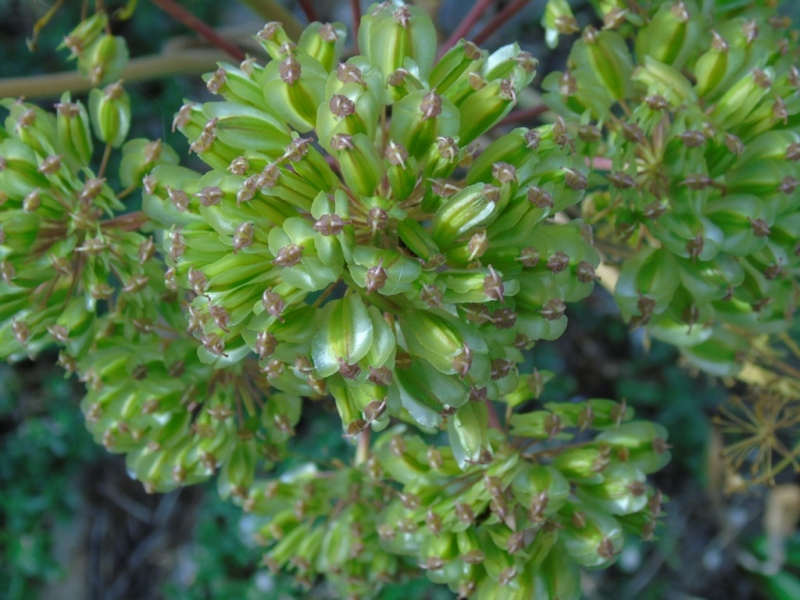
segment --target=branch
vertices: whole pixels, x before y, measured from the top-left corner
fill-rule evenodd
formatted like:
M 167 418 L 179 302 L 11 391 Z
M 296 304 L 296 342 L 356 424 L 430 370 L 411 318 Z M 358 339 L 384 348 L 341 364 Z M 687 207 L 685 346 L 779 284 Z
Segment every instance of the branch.
M 355 47 L 355 53 L 358 54 L 359 53 L 358 42 L 358 34 L 360 26 L 361 16 L 360 4 L 359 0 L 350 0 L 350 4 L 352 16 L 353 24 L 353 36 Z
M 484 42 L 523 8 L 527 4 L 528 0 L 513 0 L 488 24 L 477 34 L 473 37 L 473 42 L 478 45 Z
M 461 39 L 466 37 L 489 6 L 495 0 L 477 0 L 464 18 L 442 46 L 437 55 L 437 58 L 440 58 Z
M 188 75 L 197 75 L 215 69 L 218 61 L 223 60 L 227 57 L 217 50 L 187 50 L 185 51 L 171 52 L 166 55 L 157 55 L 132 59 L 125 68 L 121 76 L 126 82 L 141 81 L 179 74 Z M 12 78 L 0 79 L 0 97 L 18 97 L 24 95 L 27 99 L 59 97 L 65 90 L 76 94 L 85 93 L 94 87 L 88 79 L 76 72 L 61 73 Z
M 301 7 L 304 12 L 309 23 L 314 22 L 319 20 L 312 2 L 309 0 L 298 0 L 298 3 Z
M 174 0 L 151 0 L 151 2 L 166 12 L 175 19 L 191 29 L 214 46 L 224 51 L 231 57 L 238 62 L 245 61 L 246 55 L 238 47 L 220 36 L 207 24 L 184 8 Z

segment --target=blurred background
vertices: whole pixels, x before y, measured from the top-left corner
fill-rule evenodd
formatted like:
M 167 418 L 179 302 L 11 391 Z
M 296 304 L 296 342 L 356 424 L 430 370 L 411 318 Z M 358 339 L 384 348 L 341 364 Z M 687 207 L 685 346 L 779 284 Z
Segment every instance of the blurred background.
M 128 477 L 123 460 L 93 443 L 78 407 L 84 387 L 55 366 L 55 355 L 44 354 L 36 361 L 0 366 L 0 600 L 128 600 L 275 599 L 335 598 L 321 583 L 311 590 L 297 590 L 289 578 L 273 575 L 260 563 L 261 553 L 251 538 L 254 524 L 239 509 L 218 499 L 213 482 L 163 495 L 146 495 L 141 485 Z M 583 586 L 587 600 L 800 599 L 800 537 L 793 533 L 800 508 L 800 489 L 791 470 L 780 477 L 777 492 L 763 486 L 738 495 L 724 495 L 720 435 L 712 426 L 712 418 L 731 395 L 744 393 L 681 367 L 673 348 L 645 339 L 641 330 L 631 332 L 621 319 L 609 294 L 600 287 L 582 304 L 569 307 L 570 326 L 558 342 L 537 344 L 531 359 L 538 368 L 556 373 L 545 389 L 541 402 L 597 397 L 627 400 L 641 416 L 660 422 L 670 430 L 673 462 L 654 479 L 669 500 L 666 516 L 654 542 L 630 541 L 613 569 L 586 574 Z M 35 52 L 25 44 L 37 22 L 53 4 L 53 0 L 0 0 L 0 79 L 75 70 L 56 47 L 79 19 L 82 0 L 67 0 L 39 37 Z M 127 83 L 134 109 L 132 137 L 163 138 L 186 157 L 186 140 L 170 131 L 173 115 L 186 98 L 202 101 L 209 96 L 201 79 L 195 75 Z M 147 0 L 141 0 L 130 21 L 111 20 L 115 35 L 126 37 L 132 57 L 203 45 L 191 33 Z M 515 40 L 540 60 L 540 74 L 564 67 L 570 39 L 553 52 L 545 46 L 540 23 L 544 1 L 534 0 L 483 45 L 489 49 Z M 350 461 L 353 449 L 342 439 L 334 407 L 315 402 L 297 429 L 296 447 L 298 454 Z M 263 19 L 244 7 L 247 3 L 183 0 L 179 4 L 230 37 L 246 39 L 261 28 Z M 418 3 L 431 11 L 445 39 L 474 3 L 466 0 L 426 0 Z M 423 580 L 388 586 L 380 598 L 450 599 L 454 595 Z M 351 22 L 348 0 L 312 2 L 321 20 Z M 769 519 L 788 536 L 784 560 L 776 562 L 764 530 Z M 573 9 L 582 27 L 595 17 L 589 2 L 572 1 Z M 281 2 L 302 23 L 306 18 L 295 2 Z M 800 18 L 800 2 L 786 2 L 787 10 Z M 533 91 L 522 105 L 535 106 L 539 100 Z M 109 13 L 126 3 L 105 0 Z M 506 3 L 500 2 L 486 13 L 484 23 Z M 57 98 L 42 98 L 41 105 L 50 108 Z

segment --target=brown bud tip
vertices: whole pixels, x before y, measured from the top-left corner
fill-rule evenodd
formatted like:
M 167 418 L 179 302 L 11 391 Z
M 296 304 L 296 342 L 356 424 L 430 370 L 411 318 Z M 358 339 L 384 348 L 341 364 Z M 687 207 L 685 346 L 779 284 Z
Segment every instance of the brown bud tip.
M 294 56 L 290 55 L 281 62 L 279 69 L 279 75 L 282 81 L 291 86 L 301 77 L 301 66 Z
M 432 308 L 441 307 L 443 300 L 443 295 L 441 290 L 434 284 L 425 284 L 420 291 L 420 299 Z
M 539 312 L 544 319 L 551 321 L 560 319 L 564 315 L 566 308 L 564 301 L 558 298 L 554 298 L 547 301 Z
M 402 145 L 390 140 L 385 151 L 385 157 L 391 165 L 405 167 L 409 158 L 409 154 L 406 148 Z
M 424 96 L 420 106 L 420 112 L 421 110 L 424 121 L 437 116 L 442 113 L 442 101 L 441 97 L 432 91 Z
M 339 118 L 345 118 L 354 114 L 355 112 L 355 103 L 346 96 L 340 94 L 336 94 L 331 99 L 329 106 L 332 113 Z
M 456 502 L 455 507 L 455 512 L 458 519 L 459 520 L 464 523 L 471 524 L 474 520 L 475 516 L 472 508 L 470 505 L 463 502 Z
M 485 294 L 489 298 L 500 302 L 504 302 L 504 286 L 502 280 L 490 264 L 488 267 L 489 273 L 484 279 L 483 285 Z
M 381 258 L 378 264 L 367 270 L 365 283 L 366 287 L 366 293 L 369 294 L 378 290 L 384 287 L 388 277 L 386 272 L 382 265 L 384 260 Z
M 464 345 L 459 353 L 455 356 L 451 362 L 453 368 L 458 376 L 462 378 L 466 377 L 472 364 L 472 351 L 468 346 Z
M 564 182 L 566 186 L 573 190 L 579 191 L 580 190 L 584 190 L 588 188 L 588 182 L 585 176 L 577 170 L 570 168 L 564 168 Z
M 667 99 L 663 95 L 655 94 L 645 97 L 645 102 L 651 110 L 656 111 L 664 111 L 669 109 L 670 105 Z
M 285 308 L 285 302 L 279 294 L 272 291 L 270 287 L 262 294 L 262 304 L 265 310 L 272 316 L 279 317 Z
M 271 263 L 278 266 L 287 267 L 293 266 L 301 262 L 302 256 L 302 251 L 304 247 L 293 244 L 289 244 L 279 250 L 277 256 Z
M 388 215 L 386 211 L 379 207 L 372 207 L 368 213 L 367 218 L 367 226 L 372 230 L 373 234 L 378 230 L 385 230 L 388 224 Z
M 234 253 L 239 253 L 237 252 L 253 243 L 254 231 L 252 223 L 247 222 L 240 225 L 236 230 L 233 240 Z
M 350 150 L 354 149 L 354 146 L 351 135 L 343 133 L 337 133 L 332 137 L 331 142 L 331 148 L 336 151 L 341 151 Z
M 602 132 L 600 128 L 593 124 L 586 124 L 584 125 L 580 125 L 578 129 L 578 137 L 583 141 L 589 143 L 599 142 L 602 137 Z
M 497 180 L 502 184 L 508 183 L 516 181 L 516 170 L 514 166 L 505 162 L 497 162 L 492 165 L 492 177 Z
M 336 214 L 324 214 L 314 224 L 313 229 L 324 236 L 337 235 L 341 233 L 345 224 L 341 217 Z
M 47 175 L 51 175 L 57 173 L 61 166 L 61 156 L 57 155 L 52 155 L 44 159 L 39 166 L 38 171 L 43 174 Z
M 261 360 L 273 354 L 277 346 L 277 340 L 271 332 L 264 331 L 257 333 L 256 344 L 256 350 Z
M 637 125 L 633 123 L 624 123 L 622 129 L 622 134 L 625 139 L 629 142 L 634 143 L 641 143 L 645 141 L 645 135 L 642 129 Z
M 589 283 L 597 279 L 597 275 L 596 274 L 593 265 L 585 261 L 581 261 L 578 265 L 576 270 L 576 274 L 578 279 L 581 283 Z
M 538 264 L 540 260 L 540 256 L 539 251 L 532 247 L 526 247 L 521 250 L 518 259 L 522 262 L 523 266 L 529 268 L 533 268 Z
M 503 330 L 506 329 L 510 329 L 515 326 L 517 318 L 517 314 L 512 310 L 508 308 L 501 308 L 492 313 L 491 319 L 496 328 Z
M 597 548 L 597 552 L 600 557 L 608 560 L 612 560 L 615 554 L 615 550 L 612 542 L 610 538 L 604 537 L 600 543 Z
M 249 162 L 243 156 L 239 156 L 232 161 L 229 166 L 228 170 L 235 175 L 245 175 L 249 167 Z
M 222 190 L 216 186 L 210 186 L 204 188 L 194 196 L 200 200 L 202 205 L 206 207 L 219 204 L 222 198 L 223 194 Z
M 514 361 L 502 358 L 498 358 L 493 360 L 491 363 L 490 374 L 492 380 L 499 380 L 509 375 L 515 364 Z
M 561 273 L 569 267 L 570 257 L 562 251 L 558 251 L 551 255 L 546 264 L 547 268 L 554 274 Z
M 791 176 L 787 176 L 783 178 L 781 183 L 777 189 L 784 194 L 789 195 L 793 194 L 796 188 L 800 185 L 800 181 Z
M 357 67 L 347 63 L 340 63 L 337 68 L 337 78 L 343 83 L 357 83 L 364 86 L 365 84 L 362 78 L 362 71 Z
M 483 256 L 488 248 L 488 239 L 485 229 L 474 234 L 473 235 L 468 243 L 468 249 L 470 252 L 469 259 L 470 261 Z

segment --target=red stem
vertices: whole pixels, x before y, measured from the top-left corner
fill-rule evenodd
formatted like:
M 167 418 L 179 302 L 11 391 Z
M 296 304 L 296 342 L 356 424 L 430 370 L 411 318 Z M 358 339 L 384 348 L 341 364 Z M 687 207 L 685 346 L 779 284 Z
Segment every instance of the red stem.
M 476 44 L 481 44 L 494 34 L 498 29 L 512 18 L 527 4 L 528 0 L 513 0 L 488 24 L 477 34 L 474 37 L 472 41 Z
M 544 105 L 539 105 L 530 108 L 517 110 L 510 113 L 499 123 L 499 126 L 523 122 L 535 119 L 550 109 Z
M 502 429 L 496 409 L 492 402 L 488 399 L 484 399 L 484 402 L 487 407 L 488 411 L 488 424 L 489 428 L 497 430 L 502 432 Z
M 176 20 L 187 26 L 211 44 L 225 52 L 234 59 L 240 62 L 246 59 L 246 55 L 238 47 L 222 37 L 214 31 L 211 27 L 191 13 L 174 0 L 151 0 L 151 2 L 167 13 Z
M 309 23 L 319 21 L 313 3 L 308 0 L 298 0 L 298 2 L 304 12 Z
M 438 53 L 437 58 L 440 58 L 461 39 L 466 37 L 480 18 L 481 18 L 488 7 L 492 4 L 494 0 L 477 0 L 465 17 L 443 45 Z
M 352 15 L 353 25 L 353 32 L 355 48 L 355 53 L 358 54 L 359 53 L 358 42 L 358 34 L 360 26 L 361 17 L 360 0 L 350 0 L 351 11 Z

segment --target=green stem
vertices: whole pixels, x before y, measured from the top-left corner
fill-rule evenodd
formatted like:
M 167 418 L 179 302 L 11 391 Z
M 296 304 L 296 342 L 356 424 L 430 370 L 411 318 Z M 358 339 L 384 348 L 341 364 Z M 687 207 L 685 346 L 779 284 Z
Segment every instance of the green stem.
M 303 26 L 299 23 L 289 11 L 273 0 L 240 0 L 241 3 L 249 7 L 255 13 L 267 21 L 278 21 L 282 23 L 284 29 L 289 37 L 295 40 L 299 39 L 299 37 L 303 30 Z
M 199 49 L 172 52 L 168 55 L 157 55 L 133 59 L 128 63 L 121 76 L 126 82 L 141 81 L 179 74 L 186 75 L 195 75 L 204 73 L 215 68 L 217 62 L 226 58 L 225 54 L 217 50 L 200 50 Z M 18 97 L 24 95 L 26 99 L 47 98 L 58 98 L 65 90 L 76 94 L 85 93 L 94 87 L 88 79 L 76 72 L 52 74 L 0 79 L 0 97 Z

